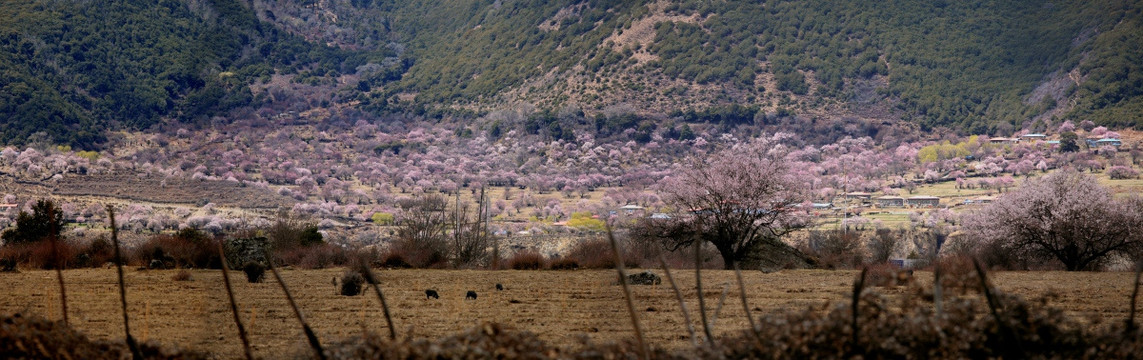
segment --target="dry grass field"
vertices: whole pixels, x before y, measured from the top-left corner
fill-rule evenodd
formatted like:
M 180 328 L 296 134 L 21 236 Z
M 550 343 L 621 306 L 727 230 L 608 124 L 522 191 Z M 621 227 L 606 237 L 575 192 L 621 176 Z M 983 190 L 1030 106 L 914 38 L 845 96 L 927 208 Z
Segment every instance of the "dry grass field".
M 386 270 L 379 273 L 400 337 L 437 337 L 462 331 L 484 321 L 493 321 L 539 334 L 542 340 L 573 347 L 583 339 L 610 341 L 633 337 L 620 286 L 614 284 L 614 271 L 477 271 L 455 270 Z M 131 327 L 136 338 L 214 353 L 222 358 L 240 358 L 241 347 L 222 286 L 221 271 L 195 269 L 192 281 L 173 281 L 174 270 L 126 271 Z M 1105 321 L 1126 318 L 1133 273 L 1002 272 L 993 274 L 993 283 L 1002 291 L 1015 293 L 1031 298 L 1053 293 L 1058 296 L 1051 304 L 1081 319 L 1101 316 Z M 323 342 L 330 343 L 368 331 L 387 333 L 382 311 L 373 293 L 348 298 L 337 294 L 331 279 L 341 276 L 343 269 L 285 270 L 283 275 L 307 317 Z M 750 307 L 756 316 L 848 303 L 856 271 L 800 270 L 765 274 L 755 271 L 744 273 Z M 241 312 L 257 356 L 271 358 L 307 351 L 304 338 L 276 282 L 269 275 L 265 283 L 247 284 L 241 272 L 233 272 L 232 277 Z M 123 339 L 114 269 L 65 270 L 72 327 L 99 339 Z M 633 286 L 636 308 L 652 345 L 677 349 L 687 345 L 687 333 L 672 290 L 665 279 L 659 286 Z M 25 311 L 60 318 L 55 272 L 26 270 L 20 273 L 0 273 L 0 314 Z M 704 297 L 712 314 L 725 286 L 729 294 L 715 325 L 718 333 L 727 334 L 745 330 L 746 324 L 732 271 L 703 271 Z M 674 271 L 696 324 L 698 307 L 692 270 Z M 425 300 L 424 289 L 436 288 L 442 297 L 438 300 Z M 878 290 L 890 296 L 905 296 L 906 287 Z M 918 273 L 918 282 L 931 283 L 930 273 Z M 479 299 L 464 300 L 465 291 L 477 291 Z M 496 292 L 494 284 L 503 283 L 507 290 Z

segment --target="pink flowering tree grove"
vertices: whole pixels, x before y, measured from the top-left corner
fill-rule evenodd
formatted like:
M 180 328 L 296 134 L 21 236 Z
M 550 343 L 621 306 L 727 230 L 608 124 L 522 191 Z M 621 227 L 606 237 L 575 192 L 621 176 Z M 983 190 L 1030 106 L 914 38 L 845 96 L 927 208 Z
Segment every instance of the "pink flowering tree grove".
M 1029 262 L 1057 262 L 1068 271 L 1096 270 L 1107 264 L 1113 257 L 1119 255 L 1136 260 L 1143 250 L 1143 233 L 1137 225 L 1143 222 L 1143 198 L 1117 199 L 1093 177 L 1071 170 L 1064 170 L 1036 179 L 1031 179 L 1019 188 L 1006 194 L 988 206 L 968 215 L 965 220 L 963 229 L 968 238 L 979 241 L 988 248 L 1008 251 L 1017 260 Z

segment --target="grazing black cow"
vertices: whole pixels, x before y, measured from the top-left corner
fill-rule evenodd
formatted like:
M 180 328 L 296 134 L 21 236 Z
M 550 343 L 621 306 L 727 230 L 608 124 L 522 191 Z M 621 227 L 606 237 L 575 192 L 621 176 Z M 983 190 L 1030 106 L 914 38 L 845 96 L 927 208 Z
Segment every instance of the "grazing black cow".
M 497 291 L 501 291 L 505 289 L 504 288 L 502 284 L 498 283 L 495 286 L 495 287 Z
M 477 300 L 477 293 L 474 291 L 468 291 L 466 295 L 466 300 L 469 299 Z
M 439 299 L 439 295 L 436 290 L 428 289 L 426 290 L 425 291 L 426 299 L 432 298 L 435 299 Z

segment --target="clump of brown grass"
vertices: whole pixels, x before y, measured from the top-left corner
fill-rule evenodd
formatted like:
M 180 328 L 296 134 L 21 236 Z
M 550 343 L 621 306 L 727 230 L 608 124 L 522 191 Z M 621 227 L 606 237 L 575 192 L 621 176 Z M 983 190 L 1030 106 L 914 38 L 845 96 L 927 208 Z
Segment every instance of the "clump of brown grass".
M 13 264 L 12 268 L 15 269 L 17 264 L 34 269 L 54 269 L 57 263 L 64 268 L 73 267 L 75 256 L 80 253 L 78 247 L 66 241 L 58 241 L 58 248 L 53 247 L 53 242 L 45 240 L 31 243 L 9 244 L 0 247 L 0 259 L 6 259 Z M 59 258 L 58 262 L 53 259 Z
M 193 279 L 191 272 L 186 269 L 181 269 L 172 276 L 172 280 L 177 281 L 192 281 Z
M 553 346 L 539 339 L 537 335 L 526 331 L 517 331 L 495 323 L 485 323 L 458 334 L 437 339 L 407 339 L 392 340 L 374 333 L 368 333 L 361 337 L 356 337 L 345 340 L 329 349 L 331 359 L 466 359 L 476 358 L 519 359 L 635 359 L 637 352 L 637 346 L 627 342 L 600 345 L 588 343 L 577 349 L 570 349 Z M 656 350 L 649 358 L 658 359 L 687 359 L 685 357 L 662 350 Z
M 131 358 L 131 354 L 125 345 L 119 342 L 93 340 L 60 322 L 55 322 L 36 316 L 29 316 L 17 313 L 8 315 L 0 315 L 0 352 L 4 358 L 53 359 L 118 359 Z M 142 345 L 140 350 L 144 358 L 151 359 L 206 359 L 211 358 L 205 354 L 170 348 L 165 348 L 156 343 L 149 342 Z
M 387 269 L 403 269 L 412 268 L 412 266 L 404 256 L 402 253 L 392 251 L 385 254 L 374 266 L 375 267 Z
M 571 248 L 566 257 L 570 259 L 575 259 L 583 269 L 613 269 L 616 265 L 615 257 L 610 244 L 606 239 L 592 239 L 579 242 Z M 641 258 L 628 246 L 626 247 L 621 244 L 624 266 L 631 268 L 635 268 L 639 267 Z
M 548 265 L 549 269 L 554 270 L 575 270 L 580 268 L 579 262 L 575 259 L 568 257 L 563 257 L 551 260 Z
M 516 253 L 508 259 L 508 264 L 511 269 L 520 270 L 538 270 L 544 268 L 545 260 L 543 256 L 537 252 L 528 250 L 524 250 Z
M 345 266 L 349 264 L 351 259 L 357 257 L 352 252 L 333 244 L 325 243 L 321 244 L 293 248 L 276 252 L 278 262 L 282 264 L 287 264 L 296 266 L 305 269 L 321 269 L 329 267 Z

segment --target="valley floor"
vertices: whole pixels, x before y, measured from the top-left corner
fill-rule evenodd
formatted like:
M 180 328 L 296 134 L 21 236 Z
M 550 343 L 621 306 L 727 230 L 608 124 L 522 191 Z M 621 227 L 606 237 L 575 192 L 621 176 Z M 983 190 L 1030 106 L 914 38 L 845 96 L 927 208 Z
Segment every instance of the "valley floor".
M 616 285 L 614 271 L 380 270 L 379 274 L 400 337 L 438 337 L 463 331 L 486 320 L 537 333 L 541 339 L 558 345 L 575 346 L 585 339 L 600 343 L 633 337 L 620 286 Z M 224 358 L 239 358 L 243 352 L 227 302 L 220 270 L 192 270 L 192 281 L 172 281 L 177 270 L 126 271 L 127 293 L 133 333 L 138 339 L 210 352 Z M 996 272 L 991 277 L 997 289 L 1030 299 L 1050 294 L 1057 296 L 1048 303 L 1085 322 L 1099 317 L 1105 322 L 1125 319 L 1131 293 L 1132 273 Z M 318 336 L 328 344 L 368 331 L 385 334 L 388 330 L 379 303 L 371 291 L 352 297 L 338 295 L 332 280 L 342 276 L 344 269 L 284 270 L 283 276 Z M 767 274 L 755 271 L 744 273 L 750 307 L 755 317 L 847 305 L 852 291 L 856 271 L 793 270 Z M 232 277 L 240 312 L 250 334 L 255 356 L 271 358 L 308 351 L 305 340 L 280 288 L 269 275 L 264 283 L 247 283 L 241 272 L 233 272 Z M 71 326 L 91 336 L 104 339 L 123 339 L 115 269 L 65 270 Z M 652 345 L 677 349 L 688 345 L 688 336 L 673 292 L 665 279 L 659 286 L 633 286 L 635 305 Z M 55 319 L 60 318 L 58 289 L 53 271 L 25 270 L 19 273 L 0 273 L 0 313 L 29 312 Z M 725 288 L 728 296 L 715 324 L 716 333 L 729 336 L 748 328 L 732 271 L 703 271 L 704 296 L 709 314 L 713 314 Z M 673 270 L 698 330 L 697 298 L 693 270 Z M 876 288 L 888 297 L 912 296 L 913 290 L 906 287 Z M 917 272 L 917 282 L 926 288 L 931 282 L 931 272 Z M 424 289 L 437 289 L 441 299 L 425 300 Z M 470 290 L 478 293 L 477 300 L 465 300 L 464 293 Z M 495 291 L 496 283 L 504 284 L 505 291 Z

